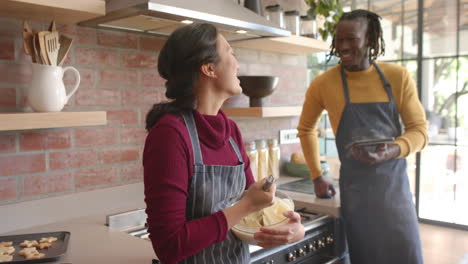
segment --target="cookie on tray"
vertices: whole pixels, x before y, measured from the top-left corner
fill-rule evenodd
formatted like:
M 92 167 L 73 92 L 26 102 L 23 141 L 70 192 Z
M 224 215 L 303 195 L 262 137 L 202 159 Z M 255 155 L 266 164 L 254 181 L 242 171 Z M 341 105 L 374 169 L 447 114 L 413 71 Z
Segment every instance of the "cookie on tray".
M 41 249 L 46 249 L 52 247 L 52 243 L 44 242 L 40 243 L 35 247 Z
M 12 261 L 13 257 L 14 256 L 8 255 L 0 255 L 0 263 L 3 262 L 8 262 Z
M 22 247 L 28 248 L 37 246 L 39 243 L 35 240 L 24 240 L 23 242 L 19 244 Z
M 29 248 L 25 248 L 19 251 L 19 255 L 25 256 L 34 254 L 39 253 L 35 247 L 27 247 Z
M 3 247 L 8 247 L 13 245 L 13 242 L 11 241 L 2 241 L 4 242 L 0 242 L 0 248 Z
M 0 250 L 0 255 L 10 255 L 14 253 L 15 252 L 15 248 L 11 246 L 7 246 L 9 247 L 1 247 Z
M 40 243 L 46 242 L 48 243 L 52 243 L 58 240 L 57 237 L 44 237 L 40 239 L 39 242 Z

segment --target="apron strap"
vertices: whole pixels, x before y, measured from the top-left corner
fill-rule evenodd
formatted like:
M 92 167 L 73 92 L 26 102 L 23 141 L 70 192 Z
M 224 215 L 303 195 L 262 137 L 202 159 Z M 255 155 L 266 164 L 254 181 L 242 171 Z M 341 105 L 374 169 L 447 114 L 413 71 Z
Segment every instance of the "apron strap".
M 345 68 L 341 65 L 340 69 L 341 73 L 342 83 L 343 90 L 344 92 L 346 105 L 350 104 L 350 100 L 348 88 L 346 75 L 344 69 Z
M 194 158 L 194 165 L 203 165 L 203 163 L 201 151 L 198 134 L 192 111 L 187 113 L 187 112 L 183 114 L 183 116 L 184 120 L 187 127 L 192 145 L 193 152 Z
M 378 66 L 373 60 L 372 63 L 376 69 L 378 73 L 380 78 L 382 81 L 384 85 L 384 87 L 388 95 L 390 103 L 394 101 L 394 99 L 390 83 L 387 80 L 381 70 Z
M 231 136 L 229 139 L 229 141 L 230 143 L 235 152 L 240 163 L 243 163 L 243 159 L 239 149 L 236 143 L 232 138 Z

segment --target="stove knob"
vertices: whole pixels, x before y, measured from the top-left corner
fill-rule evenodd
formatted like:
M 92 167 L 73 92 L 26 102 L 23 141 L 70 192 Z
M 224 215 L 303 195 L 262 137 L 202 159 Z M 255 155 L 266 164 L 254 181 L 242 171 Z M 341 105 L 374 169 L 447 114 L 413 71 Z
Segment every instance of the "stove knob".
M 326 239 L 326 240 L 328 244 L 332 244 L 334 240 L 333 239 L 331 236 L 328 236 Z
M 318 243 L 318 247 L 320 248 L 325 247 L 325 243 L 321 240 L 319 240 Z
M 291 262 L 296 260 L 296 256 L 292 253 L 288 253 L 287 259 L 290 263 Z
M 301 257 L 306 255 L 306 253 L 303 249 L 299 249 L 298 251 L 298 255 L 301 256 Z
M 316 248 L 313 244 L 309 244 L 308 243 L 307 248 L 309 252 L 313 252 L 317 249 Z

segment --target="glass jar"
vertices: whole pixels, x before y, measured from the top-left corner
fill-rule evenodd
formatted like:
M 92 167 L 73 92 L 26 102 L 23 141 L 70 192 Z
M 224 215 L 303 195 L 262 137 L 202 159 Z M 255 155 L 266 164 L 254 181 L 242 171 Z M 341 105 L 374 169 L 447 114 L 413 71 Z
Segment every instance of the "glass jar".
M 268 153 L 269 157 L 268 164 L 268 175 L 273 175 L 274 179 L 278 179 L 280 174 L 279 168 L 280 154 L 280 149 L 278 144 L 278 140 L 275 138 L 273 138 L 268 140 Z
M 250 143 L 246 144 L 246 152 L 250 162 L 250 166 L 253 176 L 254 180 L 257 181 L 258 179 L 258 150 L 257 152 L 255 141 L 251 141 Z
M 285 29 L 291 31 L 292 34 L 296 35 L 300 35 L 300 20 L 299 11 L 295 10 L 292 10 L 284 12 L 284 17 Z
M 284 16 L 283 11 L 280 5 L 278 4 L 274 5 L 270 5 L 265 7 L 265 15 L 267 20 L 271 21 L 281 28 L 284 28 Z
M 263 179 L 263 178 L 268 177 L 268 164 L 269 158 L 267 145 L 266 140 L 262 139 L 263 140 L 257 140 L 256 143 L 258 155 L 258 168 L 257 181 Z
M 301 16 L 300 19 L 300 35 L 306 37 L 317 39 L 318 36 L 317 31 L 317 22 L 314 17 L 310 16 Z

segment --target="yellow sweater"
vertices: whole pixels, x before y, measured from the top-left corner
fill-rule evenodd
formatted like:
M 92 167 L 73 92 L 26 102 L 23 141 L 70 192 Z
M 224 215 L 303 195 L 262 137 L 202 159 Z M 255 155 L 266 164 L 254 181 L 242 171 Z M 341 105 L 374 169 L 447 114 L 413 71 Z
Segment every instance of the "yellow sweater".
M 315 78 L 310 85 L 307 91 L 298 127 L 300 140 L 305 157 L 313 179 L 321 175 L 317 126 L 323 110 L 327 110 L 330 121 L 334 134 L 336 135 L 343 110 L 345 105 L 345 101 L 339 64 Z M 428 142 L 427 131 L 427 124 L 424 110 L 418 98 L 416 87 L 408 71 L 401 66 L 391 63 L 377 62 L 378 65 L 391 86 L 395 101 L 404 125 L 404 134 L 397 138 L 394 143 L 399 145 L 401 150 L 400 158 L 405 157 L 414 152 L 420 151 Z M 384 87 L 376 69 L 372 65 L 368 69 L 358 72 L 345 71 L 349 88 L 350 100 L 355 103 L 372 102 L 384 102 L 389 100 Z

